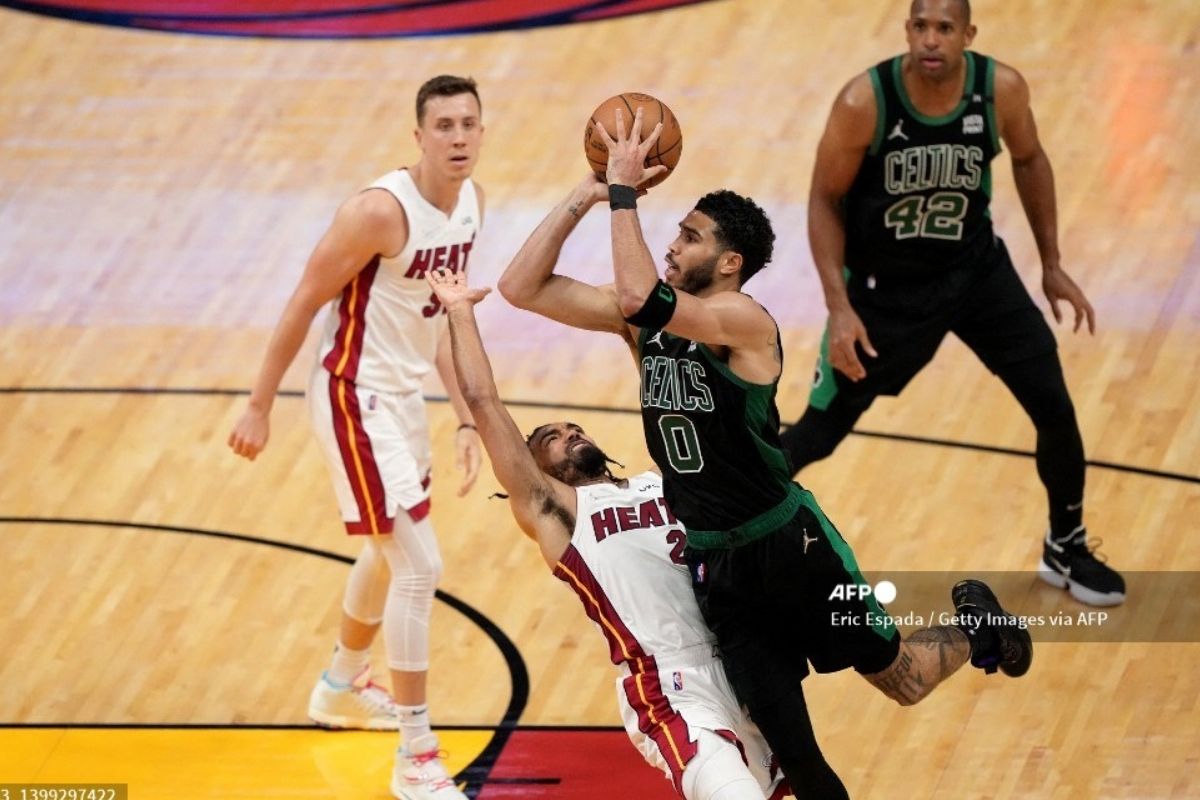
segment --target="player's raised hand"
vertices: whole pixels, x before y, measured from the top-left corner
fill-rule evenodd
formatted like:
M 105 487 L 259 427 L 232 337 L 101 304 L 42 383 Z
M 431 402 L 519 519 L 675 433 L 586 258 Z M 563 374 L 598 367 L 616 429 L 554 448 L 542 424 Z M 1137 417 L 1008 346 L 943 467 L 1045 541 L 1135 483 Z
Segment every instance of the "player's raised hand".
M 596 123 L 595 129 L 604 142 L 608 150 L 608 160 L 606 179 L 609 185 L 621 185 L 637 187 L 668 171 L 666 166 L 645 167 L 646 157 L 657 141 L 663 128 L 660 121 L 645 139 L 641 141 L 642 110 L 639 105 L 634 117 L 632 128 L 627 131 L 623 109 L 616 109 L 616 122 L 617 134 L 615 140 L 603 125 Z
M 485 298 L 491 291 L 491 287 L 468 287 L 465 272 L 452 272 L 444 268 L 437 268 L 426 273 L 427 281 L 443 306 L 447 308 L 464 302 L 473 305 Z
M 1086 316 L 1089 332 L 1094 335 L 1095 329 L 1095 311 L 1078 285 L 1059 267 L 1043 271 L 1043 290 L 1050 304 L 1053 315 L 1059 324 L 1064 320 L 1058 304 L 1061 299 L 1070 303 L 1075 313 L 1073 331 L 1077 333 Z

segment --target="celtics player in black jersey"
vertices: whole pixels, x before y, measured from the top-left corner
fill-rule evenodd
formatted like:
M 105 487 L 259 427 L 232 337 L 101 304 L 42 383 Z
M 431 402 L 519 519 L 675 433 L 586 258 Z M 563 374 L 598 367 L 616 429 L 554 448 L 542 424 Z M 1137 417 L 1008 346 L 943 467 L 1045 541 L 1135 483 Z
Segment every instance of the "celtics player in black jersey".
M 1062 322 L 1061 301 L 1073 307 L 1075 332 L 1084 324 L 1094 333 L 1094 312 L 1086 297 L 1060 265 L 1053 172 L 1037 135 L 1026 83 L 1017 70 L 966 49 L 975 35 L 968 0 L 913 0 L 906 26 L 909 52 L 883 62 L 850 81 L 837 97 L 817 153 L 808 208 L 810 244 L 830 314 L 806 412 L 782 437 L 795 470 L 831 454 L 878 395 L 896 395 L 930 361 L 946 333 L 954 333 L 1003 381 L 1035 424 L 1037 470 L 1049 498 L 1049 521 L 1038 575 L 1086 604 L 1105 606 L 1122 603 L 1126 591 L 1123 577 L 1096 557 L 1083 524 L 1084 448 L 1052 332 L 1015 272 L 1003 242 L 994 234 L 989 213 L 990 163 L 1005 143 L 1011 154 L 1015 182 L 1041 256 L 1043 289 L 1056 320 Z
M 810 493 L 795 483 L 780 441 L 775 394 L 782 367 L 779 331 L 771 315 L 740 288 L 771 259 L 774 235 L 769 219 L 753 201 L 726 189 L 705 194 L 679 224 L 679 234 L 667 250 L 665 275 L 659 280 L 636 213 L 637 189 L 661 170 L 642 166 L 660 129 L 641 140 L 641 113 L 638 109 L 629 132 L 619 111 L 617 139 L 598 129 L 610 150 L 606 184 L 591 173 L 536 229 L 499 281 L 500 292 L 513 304 L 576 327 L 618 334 L 630 347 L 640 371 L 642 415 L 648 447 L 663 476 L 666 502 L 686 528 L 686 556 L 700 609 L 717 638 L 730 683 L 775 752 L 785 775 L 804 798 L 846 798 L 846 789 L 822 755 L 809 720 L 801 682 L 811 664 L 820 673 L 852 668 L 903 706 L 917 702 L 965 663 L 1017 677 L 1029 670 L 1032 641 L 983 583 L 963 580 L 952 589 L 957 624 L 923 628 L 903 639 L 880 606 L 861 589 L 867 587 L 851 550 Z M 604 199 L 610 203 L 615 284 L 595 287 L 553 272 L 564 242 L 584 214 Z

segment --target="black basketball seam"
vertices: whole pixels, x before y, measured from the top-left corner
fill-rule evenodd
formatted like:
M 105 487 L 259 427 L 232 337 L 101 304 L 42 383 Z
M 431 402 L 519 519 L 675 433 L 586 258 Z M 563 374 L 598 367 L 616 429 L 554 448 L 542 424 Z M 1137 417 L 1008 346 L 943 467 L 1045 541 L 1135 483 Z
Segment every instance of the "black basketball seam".
M 660 116 L 660 122 L 663 123 L 665 129 L 666 112 L 662 102 L 656 98 L 656 103 L 658 104 Z M 660 133 L 660 138 L 655 143 L 655 155 L 661 164 L 662 159 L 661 144 L 661 131 Z
M 607 165 L 607 161 L 602 163 L 598 162 L 590 156 L 590 149 L 588 145 L 593 134 L 594 128 L 598 123 L 593 115 L 589 119 L 593 127 L 585 132 L 585 158 L 592 167 L 594 172 L 602 172 L 606 170 Z M 595 164 L 600 163 L 600 167 L 598 170 Z
M 631 116 L 631 122 L 632 124 L 632 119 L 636 114 L 636 113 L 632 106 L 631 106 L 624 93 L 618 95 L 622 101 L 626 106 Z
M 682 135 L 671 147 L 670 147 L 665 150 L 660 150 L 659 156 L 670 152 L 678 147 L 681 147 L 682 141 Z

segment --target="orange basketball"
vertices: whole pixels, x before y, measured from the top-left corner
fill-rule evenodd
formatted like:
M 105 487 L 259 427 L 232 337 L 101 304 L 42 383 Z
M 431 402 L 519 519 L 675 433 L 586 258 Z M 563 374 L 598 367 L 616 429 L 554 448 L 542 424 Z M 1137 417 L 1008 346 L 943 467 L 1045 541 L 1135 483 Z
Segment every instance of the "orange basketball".
M 607 99 L 598 106 L 589 119 L 585 129 L 584 144 L 585 152 L 589 165 L 602 179 L 605 175 L 608 159 L 608 151 L 603 139 L 593 128 L 596 123 L 602 124 L 612 138 L 616 137 L 616 109 L 621 108 L 624 113 L 627 132 L 632 125 L 635 113 L 640 106 L 643 114 L 642 139 L 649 135 L 661 120 L 663 127 L 659 138 L 645 160 L 645 167 L 664 165 L 669 169 L 640 188 L 648 188 L 665 180 L 677 165 L 682 151 L 682 133 L 677 118 L 666 105 L 651 95 L 635 92 L 627 92 Z

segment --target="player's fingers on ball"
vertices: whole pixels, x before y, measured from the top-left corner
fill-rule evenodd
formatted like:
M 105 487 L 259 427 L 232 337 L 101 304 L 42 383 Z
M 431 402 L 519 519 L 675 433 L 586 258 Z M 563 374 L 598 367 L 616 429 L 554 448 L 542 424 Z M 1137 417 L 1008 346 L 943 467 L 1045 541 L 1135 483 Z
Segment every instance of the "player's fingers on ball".
M 599 122 L 595 122 L 593 127 L 608 147 L 611 147 L 615 142 L 608 132 L 604 125 Z
M 630 132 L 630 139 L 633 141 L 639 141 L 643 120 L 643 114 L 642 107 L 638 106 L 634 113 L 634 115 Z
M 643 150 L 648 151 L 657 141 L 661 135 L 663 127 L 662 123 L 660 121 L 641 143 Z
M 617 138 L 618 141 L 626 139 L 626 128 L 623 109 L 617 108 L 615 112 L 615 122 Z

